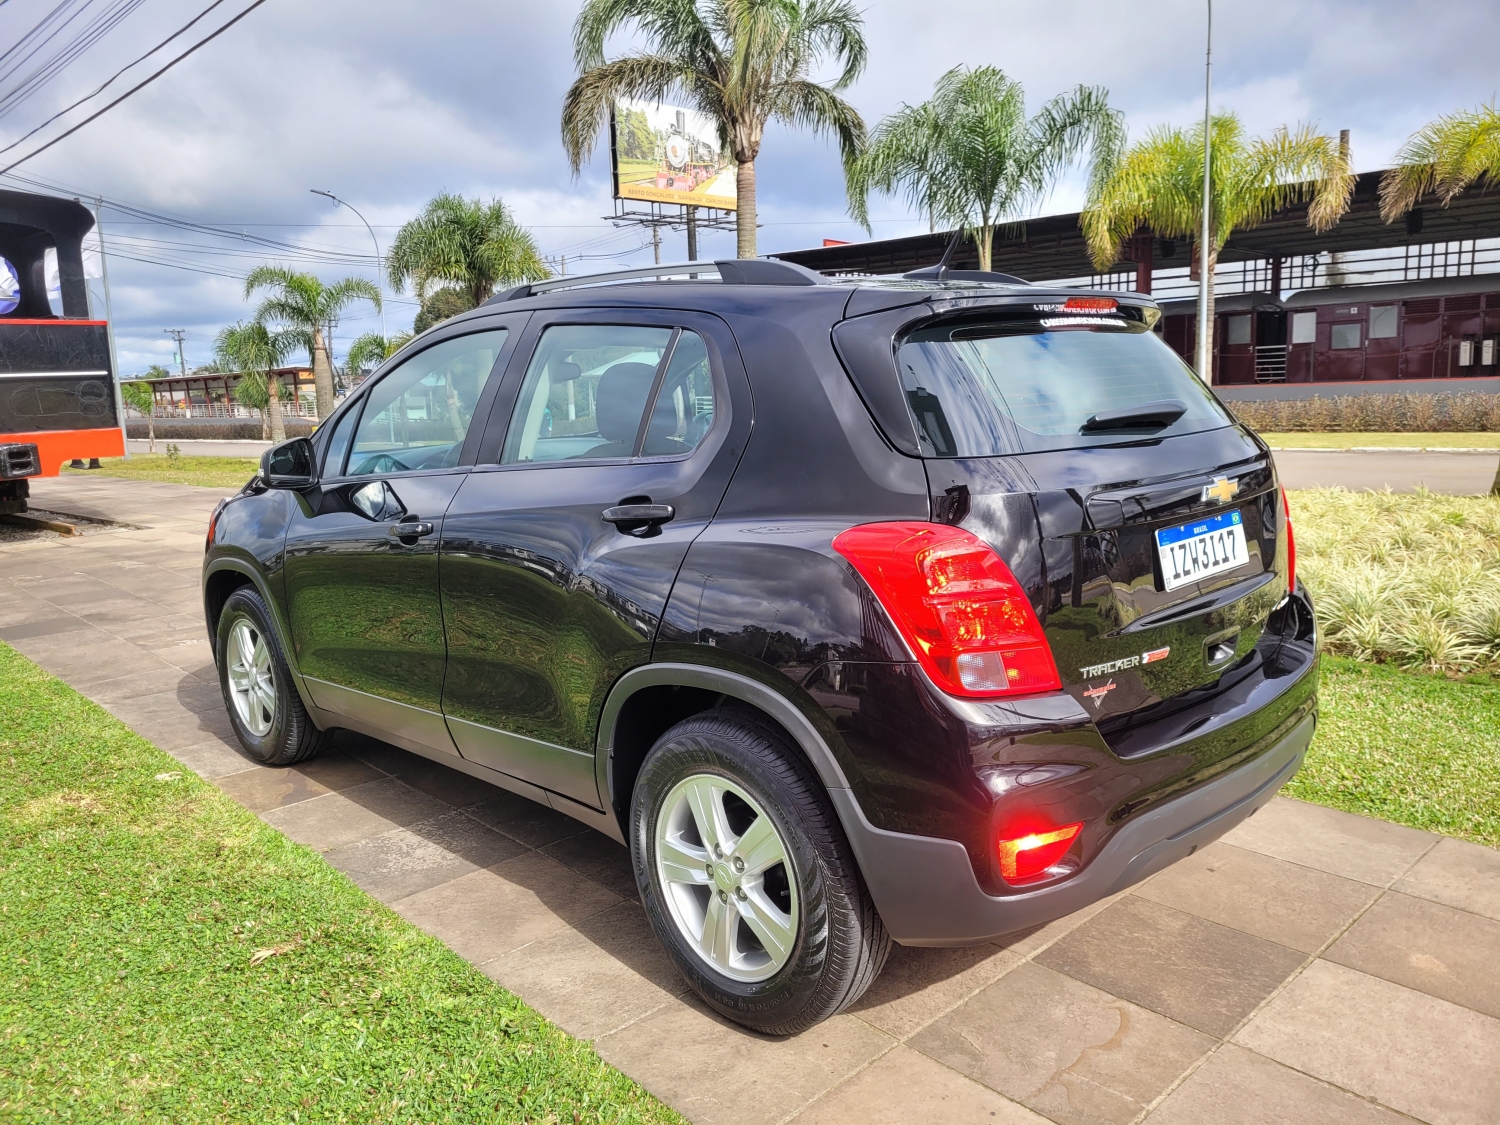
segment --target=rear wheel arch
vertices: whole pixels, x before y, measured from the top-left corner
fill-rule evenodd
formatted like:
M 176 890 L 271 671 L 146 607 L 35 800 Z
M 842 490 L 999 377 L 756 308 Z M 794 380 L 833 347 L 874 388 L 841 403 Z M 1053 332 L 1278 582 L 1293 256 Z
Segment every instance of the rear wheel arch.
M 634 783 L 642 762 L 661 735 L 687 717 L 727 706 L 776 730 L 788 744 L 800 750 L 804 760 L 827 789 L 849 789 L 848 780 L 821 732 L 793 701 L 760 681 L 725 669 L 682 663 L 655 663 L 633 669 L 618 680 L 608 696 L 601 714 L 596 757 L 600 792 L 626 832 Z

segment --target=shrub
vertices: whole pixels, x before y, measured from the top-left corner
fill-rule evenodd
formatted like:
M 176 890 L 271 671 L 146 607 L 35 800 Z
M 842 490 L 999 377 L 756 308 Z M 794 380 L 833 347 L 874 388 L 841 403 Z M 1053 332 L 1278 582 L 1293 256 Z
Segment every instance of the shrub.
M 1257 431 L 1274 433 L 1301 432 L 1500 432 L 1500 394 L 1468 392 L 1452 394 L 1388 394 L 1336 396 L 1294 400 L 1233 401 L 1227 403 L 1236 416 Z
M 1327 649 L 1360 659 L 1451 673 L 1500 669 L 1500 498 L 1351 491 L 1334 488 L 1297 491 L 1290 498 L 1298 552 L 1298 571 L 1313 595 Z

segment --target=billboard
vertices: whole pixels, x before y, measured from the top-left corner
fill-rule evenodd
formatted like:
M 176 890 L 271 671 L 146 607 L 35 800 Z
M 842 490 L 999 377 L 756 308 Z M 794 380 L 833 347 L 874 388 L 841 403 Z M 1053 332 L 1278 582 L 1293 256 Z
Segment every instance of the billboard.
M 706 114 L 676 106 L 623 99 L 616 102 L 612 114 L 612 155 L 616 198 L 662 203 L 703 206 L 726 210 L 736 210 L 735 161 L 720 147 L 716 122 Z

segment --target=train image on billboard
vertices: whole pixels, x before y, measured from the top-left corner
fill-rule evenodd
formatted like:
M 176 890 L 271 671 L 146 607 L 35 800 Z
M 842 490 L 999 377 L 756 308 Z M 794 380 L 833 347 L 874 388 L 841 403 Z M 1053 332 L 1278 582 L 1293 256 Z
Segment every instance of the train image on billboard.
M 622 99 L 616 102 L 612 114 L 612 157 L 616 198 L 736 210 L 736 164 L 720 144 L 717 125 L 707 115 L 681 107 Z

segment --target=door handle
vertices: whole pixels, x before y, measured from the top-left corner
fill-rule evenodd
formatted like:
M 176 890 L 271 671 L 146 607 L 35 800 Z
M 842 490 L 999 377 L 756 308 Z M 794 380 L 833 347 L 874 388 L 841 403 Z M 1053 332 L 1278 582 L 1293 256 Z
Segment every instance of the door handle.
M 619 531 L 637 537 L 645 538 L 659 534 L 661 524 L 671 521 L 675 516 L 675 508 L 669 504 L 641 503 L 628 503 L 609 507 L 602 512 L 601 519 L 615 525 Z
M 388 526 L 388 532 L 391 536 L 403 539 L 413 539 L 432 534 L 436 528 L 432 522 L 420 521 L 403 521 Z

